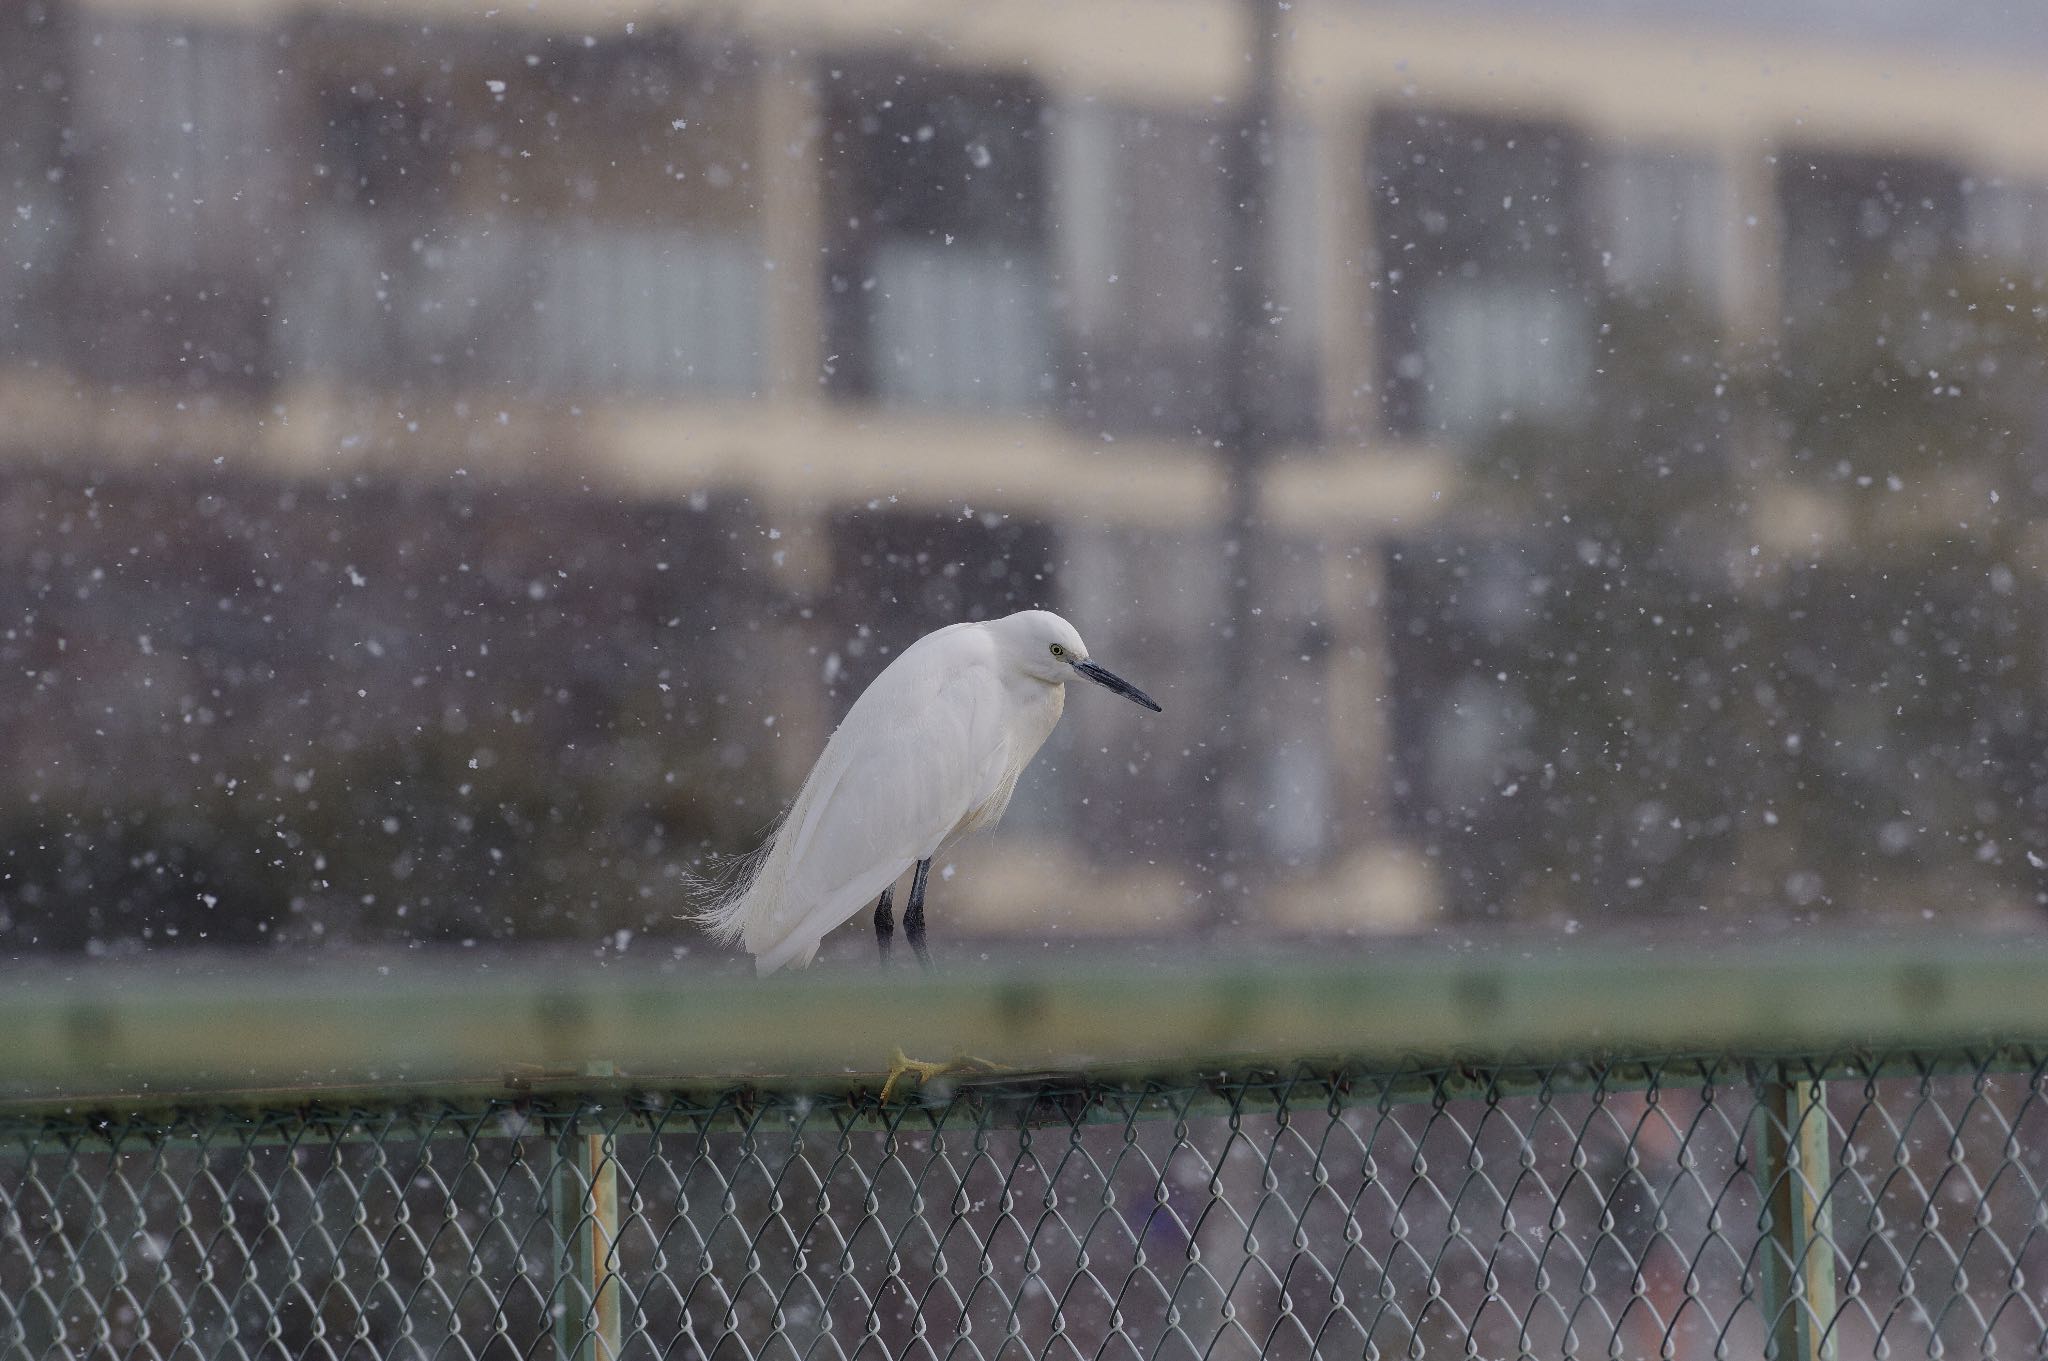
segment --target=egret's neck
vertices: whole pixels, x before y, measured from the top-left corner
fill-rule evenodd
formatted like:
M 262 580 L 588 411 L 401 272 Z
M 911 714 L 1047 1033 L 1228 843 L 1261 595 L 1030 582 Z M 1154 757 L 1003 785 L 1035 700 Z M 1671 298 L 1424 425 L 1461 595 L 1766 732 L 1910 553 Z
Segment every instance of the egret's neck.
M 1011 687 L 1019 706 L 1022 734 L 1027 739 L 1025 750 L 1034 752 L 1050 733 L 1062 714 L 1067 686 L 1060 681 L 1044 679 L 1028 673 Z

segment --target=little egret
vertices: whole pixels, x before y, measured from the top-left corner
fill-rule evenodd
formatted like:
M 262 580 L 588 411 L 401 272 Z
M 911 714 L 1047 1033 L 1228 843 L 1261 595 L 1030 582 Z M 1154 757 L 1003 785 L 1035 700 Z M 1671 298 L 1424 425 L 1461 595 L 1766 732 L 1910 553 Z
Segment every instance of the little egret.
M 873 899 L 879 952 L 886 961 L 894 935 L 891 889 L 906 870 L 914 870 L 904 917 L 905 935 L 921 963 L 930 967 L 923 922 L 929 864 L 941 848 L 965 833 L 992 826 L 1004 811 L 1019 777 L 1062 715 L 1066 682 L 1077 674 L 1158 713 L 1161 707 L 1136 687 L 1093 662 L 1076 628 L 1056 614 L 1032 609 L 992 621 L 956 624 L 928 634 L 903 651 L 861 694 L 829 740 L 783 820 L 740 877 L 695 915 L 722 942 L 744 944 L 761 974 L 812 961 L 825 934 L 858 914 Z

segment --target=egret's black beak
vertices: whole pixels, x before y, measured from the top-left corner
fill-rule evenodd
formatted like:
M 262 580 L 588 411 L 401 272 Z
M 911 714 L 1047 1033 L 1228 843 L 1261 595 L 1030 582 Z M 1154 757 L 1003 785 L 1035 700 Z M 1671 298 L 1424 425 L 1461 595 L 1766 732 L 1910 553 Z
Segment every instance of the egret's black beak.
M 1161 706 L 1134 685 L 1091 661 L 1080 661 L 1072 664 L 1079 673 L 1098 684 L 1155 712 L 1163 712 Z

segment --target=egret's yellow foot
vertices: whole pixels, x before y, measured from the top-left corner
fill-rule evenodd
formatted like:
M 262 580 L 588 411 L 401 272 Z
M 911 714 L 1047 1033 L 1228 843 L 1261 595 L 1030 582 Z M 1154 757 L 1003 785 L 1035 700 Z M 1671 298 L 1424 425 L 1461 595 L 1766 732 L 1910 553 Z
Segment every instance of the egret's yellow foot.
M 945 1062 L 929 1062 L 908 1058 L 899 1046 L 893 1051 L 887 1077 L 880 1094 L 880 1101 L 884 1104 L 888 1103 L 897 1085 L 906 1075 L 915 1074 L 918 1086 L 922 1087 L 940 1076 L 957 1072 L 991 1073 L 1006 1070 L 1004 1065 L 971 1056 L 961 1056 Z

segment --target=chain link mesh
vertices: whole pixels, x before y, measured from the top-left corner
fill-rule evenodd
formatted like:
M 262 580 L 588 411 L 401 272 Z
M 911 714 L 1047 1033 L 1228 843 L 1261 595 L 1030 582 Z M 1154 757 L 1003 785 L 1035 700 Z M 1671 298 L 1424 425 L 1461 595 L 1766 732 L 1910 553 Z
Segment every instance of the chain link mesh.
M 1811 1056 L 1798 1061 L 1689 1058 L 1599 1066 L 1299 1070 L 1173 1081 L 989 1081 L 883 1109 L 868 1096 L 751 1090 L 708 1097 L 663 1091 L 269 1110 L 189 1108 L 172 1118 L 0 1117 L 0 1344 L 24 1358 L 1203 1357 L 1471 1357 L 2040 1356 L 2048 1346 L 2048 1050 L 1974 1055 Z

